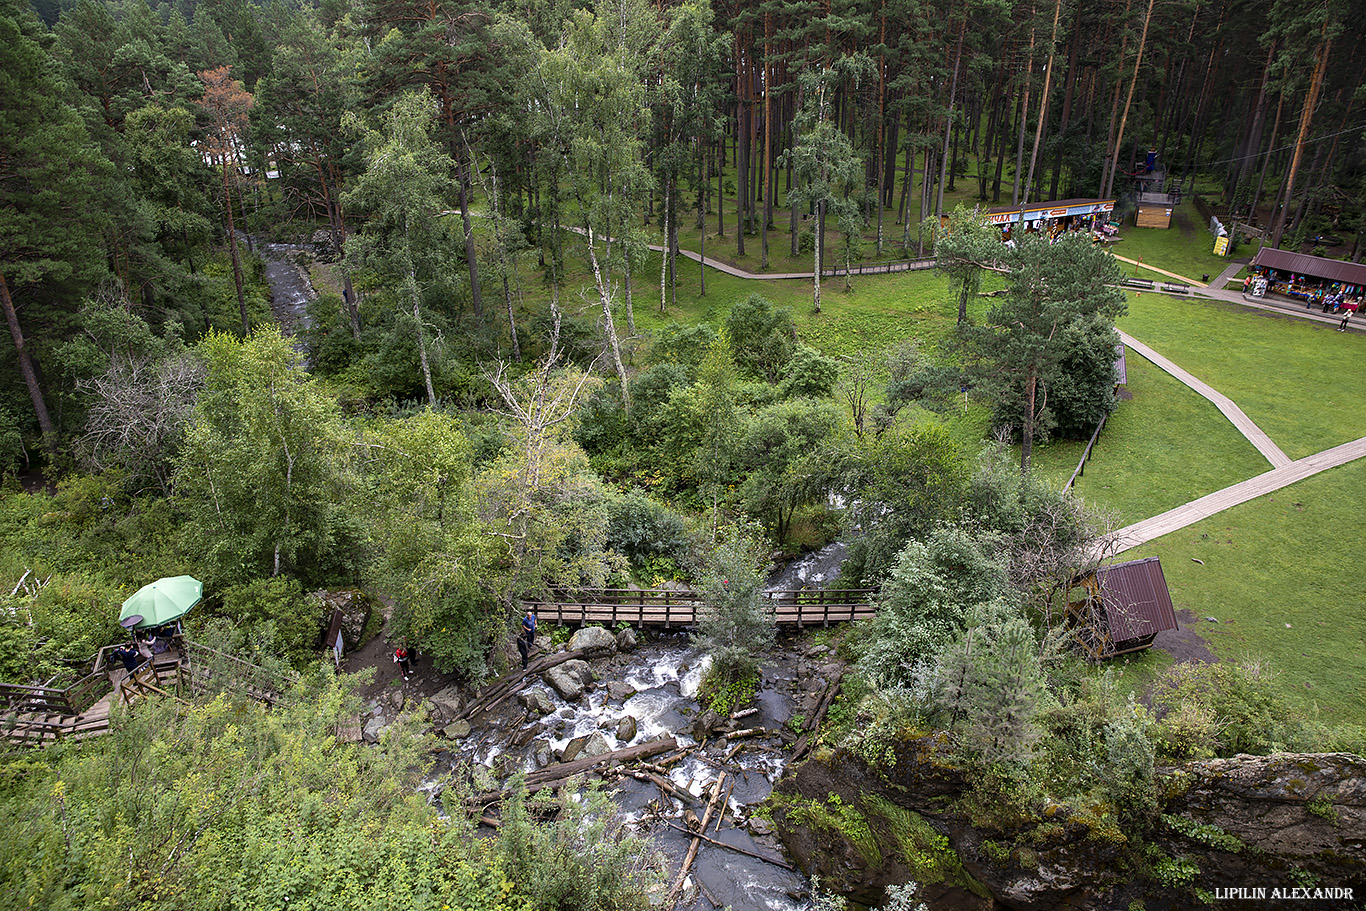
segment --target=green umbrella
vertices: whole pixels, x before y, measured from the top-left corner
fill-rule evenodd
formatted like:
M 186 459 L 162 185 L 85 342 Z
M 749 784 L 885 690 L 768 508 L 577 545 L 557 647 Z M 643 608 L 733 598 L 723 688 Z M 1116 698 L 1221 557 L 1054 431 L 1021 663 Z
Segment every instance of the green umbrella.
M 136 616 L 141 618 L 131 624 L 132 628 L 140 629 L 158 626 L 179 619 L 202 599 L 202 582 L 187 575 L 162 578 L 143 587 L 123 603 L 119 619 L 121 626 Z

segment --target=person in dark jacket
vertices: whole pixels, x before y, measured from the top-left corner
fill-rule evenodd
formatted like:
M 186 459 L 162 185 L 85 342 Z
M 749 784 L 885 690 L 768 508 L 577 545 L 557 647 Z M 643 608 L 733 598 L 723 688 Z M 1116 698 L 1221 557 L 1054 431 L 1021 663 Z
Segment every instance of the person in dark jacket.
M 522 661 L 522 669 L 527 669 L 529 662 L 529 655 L 534 645 L 537 621 L 534 613 L 529 607 L 521 625 L 521 634 L 517 640 L 518 648 Z

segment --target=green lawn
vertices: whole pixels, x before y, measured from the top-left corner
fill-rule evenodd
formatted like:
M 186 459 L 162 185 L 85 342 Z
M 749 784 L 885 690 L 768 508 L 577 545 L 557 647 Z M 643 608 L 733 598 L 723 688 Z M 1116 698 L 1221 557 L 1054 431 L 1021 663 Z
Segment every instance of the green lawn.
M 1075 490 L 1090 507 L 1112 515 L 1117 528 L 1128 525 L 1271 469 L 1270 465 L 1208 401 L 1132 351 L 1128 356 L 1128 390 L 1133 399 L 1122 401 L 1106 425 L 1083 475 L 1076 481 Z M 1036 471 L 1062 485 L 1074 470 L 1086 443 L 1069 441 L 1051 445 L 1038 452 L 1034 461 Z
M 1291 458 L 1299 458 L 1366 435 L 1366 398 L 1360 393 L 1366 378 L 1366 338 L 1359 334 L 1334 332 L 1332 326 L 1310 323 L 1216 302 L 1148 294 L 1129 297 L 1129 315 L 1119 320 L 1119 326 L 1234 400 Z
M 1354 552 L 1366 525 L 1366 461 L 1359 461 L 1328 471 L 1127 552 L 1125 558 L 1159 556 L 1176 606 L 1194 613 L 1200 633 L 1219 657 L 1234 660 L 1248 657 L 1266 660 L 1278 674 L 1279 690 L 1304 708 L 1316 707 L 1327 722 L 1366 724 L 1366 612 L 1362 611 L 1361 585 Z
M 1189 200 L 1179 205 L 1173 213 L 1172 226 L 1167 229 L 1134 227 L 1130 218 L 1120 230 L 1121 242 L 1113 246 L 1112 252 L 1132 260 L 1142 259 L 1143 263 L 1181 275 L 1198 284 L 1206 273 L 1213 279 L 1229 265 L 1230 259 L 1213 255 L 1213 239 L 1204 220 Z M 1161 277 L 1156 272 L 1122 263 L 1125 274 L 1148 278 Z M 1253 255 L 1256 249 L 1245 245 L 1238 250 L 1239 258 Z

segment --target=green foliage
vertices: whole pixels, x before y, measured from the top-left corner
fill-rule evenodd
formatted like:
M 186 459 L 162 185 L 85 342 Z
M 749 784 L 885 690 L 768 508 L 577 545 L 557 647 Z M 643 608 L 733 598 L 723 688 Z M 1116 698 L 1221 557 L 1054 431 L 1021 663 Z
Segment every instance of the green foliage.
M 710 666 L 699 688 L 699 700 L 704 702 L 709 710 L 720 716 L 726 716 L 746 706 L 753 700 L 761 681 L 757 675 L 750 675 L 724 683 Z
M 335 404 L 301 368 L 297 354 L 277 329 L 263 329 L 244 341 L 212 332 L 200 345 L 207 367 L 204 390 L 196 407 L 177 466 L 175 489 L 190 517 L 185 529 L 184 544 L 201 559 L 204 580 L 211 587 L 289 571 L 312 585 L 336 575 L 354 579 L 354 569 L 345 565 L 359 536 L 343 507 L 352 483 L 350 443 Z
M 324 607 L 320 601 L 304 591 L 299 582 L 292 578 L 278 577 L 273 579 L 260 579 L 228 588 L 222 593 L 222 614 L 240 626 L 254 626 L 269 623 L 274 625 L 274 653 L 298 667 L 316 658 L 327 617 Z
M 519 781 L 514 781 L 511 796 L 505 802 L 497 842 L 498 857 L 516 879 L 517 890 L 535 911 L 642 911 L 650 907 L 649 888 L 662 880 L 663 865 L 648 839 L 629 833 L 621 823 L 609 798 L 595 785 L 587 785 L 577 777 L 561 788 L 542 791 L 528 799 Z M 550 822 L 534 822 L 539 818 L 550 818 Z
M 858 670 L 880 687 L 905 686 L 915 681 L 929 661 L 957 637 L 975 608 L 997 602 L 1008 603 L 1012 596 L 1006 577 L 1006 568 L 992 552 L 992 540 L 977 537 L 962 529 L 942 525 L 923 540 L 913 540 L 905 546 L 878 598 L 878 614 L 863 623 L 864 629 L 860 638 Z
M 756 292 L 732 306 L 725 320 L 725 333 L 736 366 L 744 377 L 777 382 L 794 353 L 796 333 L 791 315 L 786 308 L 775 308 L 771 302 Z
M 1029 623 L 997 601 L 975 608 L 960 636 L 936 656 L 932 699 L 945 715 L 949 729 L 960 729 L 960 742 L 970 756 L 987 763 L 1027 764 L 1042 733 L 1035 721 L 1045 694 L 1045 680 L 1040 664 L 1037 638 Z
M 657 362 L 679 364 L 694 373 L 700 368 L 708 353 L 719 338 L 717 331 L 707 324 L 687 325 L 672 322 L 655 331 L 653 343 L 650 349 L 651 358 Z
M 1229 853 L 1238 854 L 1246 847 L 1245 843 L 1236 836 L 1215 825 L 1198 823 L 1186 817 L 1168 814 L 1162 814 L 1162 821 L 1168 828 L 1204 845 Z
M 0 624 L 0 636 L 6 648 L 0 661 L 0 680 L 42 684 L 57 676 L 56 685 L 61 686 L 74 681 L 89 671 L 89 663 L 98 649 L 122 638 L 122 632 L 115 623 L 119 606 L 127 595 L 121 588 L 98 576 L 79 573 L 59 573 L 42 580 L 30 581 L 11 596 L 8 587 L 0 595 L 0 608 L 4 609 L 4 622 Z
M 669 558 L 678 566 L 688 564 L 692 553 L 692 543 L 688 525 L 684 517 L 635 490 L 608 498 L 606 506 L 607 524 L 606 547 L 627 557 L 636 568 L 644 568 L 651 558 Z
M 1262 755 L 1303 746 L 1305 727 L 1302 717 L 1286 705 L 1276 691 L 1271 673 L 1261 664 L 1247 661 L 1240 663 L 1221 662 L 1212 664 L 1185 663 L 1172 666 L 1154 685 L 1154 702 L 1161 710 L 1157 731 L 1159 745 L 1164 755 L 1176 760 L 1243 753 Z
M 763 651 L 772 643 L 775 631 L 772 609 L 762 596 L 765 578 L 760 570 L 767 562 L 756 543 L 744 537 L 740 529 L 730 528 L 708 557 L 697 590 L 703 600 L 697 623 L 697 637 L 702 648 L 711 659 L 710 673 L 718 689 L 724 689 L 732 683 L 757 676 Z
M 321 672 L 309 677 L 300 693 L 271 710 L 221 697 L 187 709 L 164 699 L 116 713 L 111 733 L 71 749 L 57 748 L 45 755 L 49 768 L 5 766 L 11 794 L 0 806 L 0 873 L 14 907 L 87 908 L 93 895 L 116 906 L 144 909 L 169 905 L 181 908 L 278 907 L 361 909 L 373 907 L 377 896 L 394 909 L 428 908 L 442 904 L 493 911 L 528 911 L 531 903 L 517 894 L 507 865 L 487 843 L 471 838 L 463 818 L 442 820 L 416 787 L 424 771 L 424 738 L 401 724 L 377 746 L 337 743 L 336 727 L 361 707 L 346 685 Z
M 841 423 L 834 404 L 804 398 L 777 403 L 759 410 L 746 423 L 734 457 L 745 474 L 741 489 L 748 514 L 769 521 L 779 544 L 786 540 L 794 514 L 799 507 L 823 498 L 831 474 L 823 451 Z
M 826 398 L 832 395 L 839 378 L 839 366 L 836 360 L 822 356 L 820 352 L 806 345 L 798 344 L 790 360 L 781 371 L 783 396 L 790 397 Z
M 832 468 L 841 474 L 850 504 L 846 522 L 856 534 L 851 542 L 849 556 L 841 571 L 841 582 L 853 587 L 882 585 L 909 540 L 929 535 L 936 523 L 956 517 L 968 477 L 957 446 L 943 424 L 932 420 L 917 422 L 899 420 L 882 433 L 848 440 L 844 451 L 832 454 Z
M 374 456 L 368 465 L 368 479 L 373 498 L 369 514 L 371 535 L 378 552 L 374 568 L 376 583 L 395 597 L 394 631 L 420 647 L 440 668 L 482 677 L 488 648 L 505 632 L 482 575 L 491 555 L 490 544 L 481 533 L 473 502 L 472 453 L 462 422 L 450 414 L 425 410 L 373 426 L 371 439 Z
M 816 831 L 823 831 L 847 839 L 870 866 L 876 866 L 882 862 L 883 854 L 865 813 L 853 803 L 844 801 L 838 793 L 830 792 L 824 801 L 813 799 L 802 799 L 774 793 L 768 800 L 784 809 L 790 821 Z

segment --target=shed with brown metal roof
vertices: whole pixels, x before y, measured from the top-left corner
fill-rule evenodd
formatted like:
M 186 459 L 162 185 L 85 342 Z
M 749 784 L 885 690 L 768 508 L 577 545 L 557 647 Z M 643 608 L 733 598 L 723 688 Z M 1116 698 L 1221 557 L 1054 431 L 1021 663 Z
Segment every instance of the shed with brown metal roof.
M 1151 557 L 1100 568 L 1074 581 L 1074 587 L 1084 590 L 1085 598 L 1069 602 L 1067 617 L 1068 626 L 1076 628 L 1084 648 L 1094 657 L 1107 657 L 1148 648 L 1159 632 L 1179 628 L 1159 558 Z

